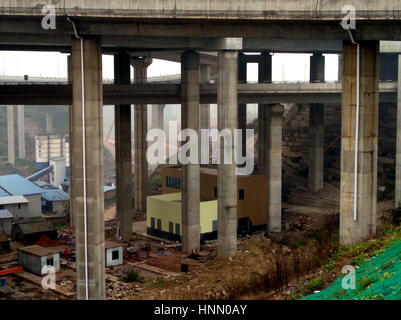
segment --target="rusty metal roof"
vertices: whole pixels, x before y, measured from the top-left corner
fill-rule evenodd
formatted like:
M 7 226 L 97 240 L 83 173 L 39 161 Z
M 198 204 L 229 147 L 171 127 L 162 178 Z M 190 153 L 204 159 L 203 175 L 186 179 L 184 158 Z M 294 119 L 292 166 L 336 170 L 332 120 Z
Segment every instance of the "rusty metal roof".
M 18 226 L 24 235 L 29 234 L 44 232 L 53 231 L 57 231 L 51 223 L 46 221 L 41 221 L 43 222 L 33 222 L 21 223 L 17 223 Z
M 105 241 L 105 249 L 115 248 L 117 247 L 121 247 L 125 246 L 125 244 L 111 241 Z

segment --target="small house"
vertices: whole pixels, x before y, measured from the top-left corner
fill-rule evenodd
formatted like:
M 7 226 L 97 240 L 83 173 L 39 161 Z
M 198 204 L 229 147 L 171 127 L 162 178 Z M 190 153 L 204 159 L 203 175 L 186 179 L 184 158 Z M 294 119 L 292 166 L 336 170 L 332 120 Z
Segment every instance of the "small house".
M 14 219 L 14 220 L 23 219 L 29 217 L 29 201 L 23 196 L 2 196 L 4 197 L 0 197 L 0 210 L 6 210 L 10 213 L 11 213 Z
M 47 189 L 49 190 L 44 190 L 42 194 L 42 208 L 44 212 L 49 212 L 55 214 L 66 214 L 68 210 L 69 202 L 69 194 L 59 189 Z
M 106 241 L 105 244 L 105 249 L 106 267 L 111 267 L 121 265 L 123 264 L 123 253 L 124 245 L 120 243 L 108 241 Z
M 3 254 L 11 252 L 10 241 L 9 237 L 7 236 L 2 232 L 0 232 L 0 254 Z
M 13 215 L 6 209 L 2 210 L 0 210 L 0 232 L 3 232 L 5 235 L 10 236 L 13 222 Z
M 24 218 L 41 217 L 41 199 L 42 189 L 32 182 L 17 174 L 13 174 L 9 175 L 0 176 L 0 188 L 9 196 L 21 196 L 25 197 L 29 204 L 29 208 L 27 214 Z
M 12 230 L 11 232 L 11 236 L 14 241 L 20 241 L 26 244 L 34 244 L 40 239 L 42 235 L 46 235 L 50 239 L 57 240 L 57 231 L 54 226 L 50 223 L 46 221 L 39 222 L 25 222 L 17 223 L 13 224 Z
M 60 272 L 60 254 L 59 249 L 55 248 L 49 248 L 36 245 L 26 247 L 18 248 L 17 254 L 18 258 L 18 261 L 26 271 L 37 275 L 42 276 L 47 274 L 47 272 L 42 272 L 44 266 L 50 266 L 54 267 L 56 272 Z
M 108 185 L 104 186 L 104 200 L 110 200 L 115 199 L 116 195 L 116 187 L 111 185 Z

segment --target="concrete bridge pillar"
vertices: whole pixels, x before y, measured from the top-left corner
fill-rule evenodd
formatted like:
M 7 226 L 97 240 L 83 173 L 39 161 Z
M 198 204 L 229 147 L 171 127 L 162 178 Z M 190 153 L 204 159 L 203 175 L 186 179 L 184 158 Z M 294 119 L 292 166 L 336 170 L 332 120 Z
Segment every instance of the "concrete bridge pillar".
M 229 159 L 224 159 L 224 151 L 228 148 L 232 148 L 232 155 L 234 155 L 234 150 L 233 145 L 227 145 L 223 138 L 220 142 L 220 163 L 218 167 L 218 187 L 217 191 L 218 195 L 218 254 L 227 257 L 234 255 L 237 250 L 237 187 L 236 164 L 232 159 L 232 164 L 228 163 Z M 237 115 L 238 109 L 238 53 L 235 51 L 222 51 L 218 53 L 219 64 L 218 95 L 218 128 L 220 132 L 224 129 L 229 129 L 234 138 L 234 129 L 236 129 L 238 124 L 238 119 Z
M 324 173 L 324 104 L 310 104 L 309 109 L 309 170 L 308 178 L 309 190 L 312 192 L 316 192 L 323 188 L 324 182 L 323 183 Z M 315 53 L 310 58 L 310 83 L 323 83 L 325 80 L 325 57 L 320 53 Z
M 342 54 L 339 54 L 338 57 L 338 82 L 342 82 L 343 72 L 343 58 Z
M 18 105 L 17 109 L 18 127 L 18 154 L 20 159 L 25 159 L 26 154 L 25 151 L 25 135 L 24 116 L 24 106 L 22 105 Z
M 102 75 L 102 52 L 101 39 L 96 37 L 88 37 L 83 40 L 83 51 L 84 95 L 82 95 L 81 62 L 81 45 L 80 40 L 73 38 L 72 43 L 72 79 L 73 91 L 72 120 L 73 140 L 71 154 L 71 163 L 74 173 L 71 183 L 74 208 L 76 242 L 77 280 L 77 299 L 81 300 L 87 298 L 91 300 L 105 299 L 105 269 L 104 232 L 104 196 L 103 187 L 104 183 L 103 136 L 103 98 Z M 85 241 L 87 245 L 87 251 L 85 247 Z M 86 217 L 84 212 L 86 207 Z
M 238 129 L 242 129 L 242 155 L 245 156 L 246 154 L 246 137 L 247 115 L 247 105 L 245 104 L 239 104 L 238 107 Z M 247 62 L 246 57 L 244 53 L 239 53 L 238 56 L 238 82 L 242 83 L 246 83 L 247 81 Z
M 13 167 L 15 164 L 15 137 L 14 116 L 14 106 L 12 105 L 8 105 L 7 108 L 7 127 L 8 147 L 8 161 Z
M 72 163 L 73 159 L 72 156 L 73 156 L 72 152 L 73 148 L 74 136 L 74 130 L 73 107 L 71 104 L 69 107 L 69 139 L 70 161 L 70 169 L 69 176 L 70 186 L 69 190 L 70 198 L 70 204 L 69 202 L 70 208 L 69 207 L 70 215 L 70 226 L 75 228 L 75 211 L 74 206 L 76 201 L 74 200 L 78 196 L 77 192 L 78 192 L 77 188 L 73 188 L 73 182 L 76 183 L 73 173 L 74 171 L 74 167 Z M 67 56 L 67 75 L 68 83 L 72 84 L 72 55 Z
M 156 105 L 152 105 L 152 128 L 155 128 L 159 129 L 164 130 L 164 113 L 165 105 L 163 104 L 154 104 Z
M 266 127 L 264 140 L 266 144 L 266 168 L 265 168 L 267 183 L 267 232 L 281 232 L 282 208 L 282 126 L 283 106 L 279 104 L 273 105 L 264 108 L 264 124 Z
M 146 156 L 147 144 L 146 138 L 147 132 L 147 104 L 136 104 L 134 107 L 134 161 L 134 212 L 146 212 L 147 183 L 148 175 L 148 168 Z M 147 68 L 152 62 L 152 58 L 148 57 L 133 57 L 131 60 L 131 64 L 134 68 L 134 83 L 144 83 L 147 79 Z
M 200 107 L 200 129 L 210 129 L 210 104 L 202 104 L 198 107 Z M 212 66 L 210 65 L 201 65 L 200 68 L 200 83 L 209 83 L 212 79 Z
M 115 105 L 115 137 L 116 171 L 116 189 L 117 193 L 116 202 L 116 212 L 119 225 L 119 235 L 123 241 L 129 241 L 132 236 L 133 202 L 132 169 L 131 131 L 131 105 Z M 114 80 L 116 84 L 130 84 L 130 54 L 121 52 L 114 56 Z
M 188 253 L 192 252 L 200 247 L 200 190 L 199 153 L 196 165 L 192 163 L 183 165 L 182 186 L 182 251 Z M 198 135 L 198 141 L 192 141 L 198 145 L 198 150 L 200 150 L 199 141 L 199 106 L 200 100 L 199 85 L 200 81 L 199 76 L 199 54 L 197 53 L 188 51 L 181 54 L 182 108 L 182 126 L 183 130 L 188 128 L 196 131 Z
M 258 107 L 258 142 L 257 146 L 258 154 L 258 161 L 257 166 L 259 174 L 267 174 L 266 160 L 267 154 L 267 143 L 266 139 L 268 134 L 267 127 L 265 122 L 266 116 L 266 110 L 270 107 L 269 105 L 259 104 Z M 267 52 L 262 52 L 259 63 L 259 68 L 258 83 L 272 83 L 272 56 Z
M 52 116 L 50 112 L 47 112 L 46 115 L 46 132 L 48 133 L 52 133 L 53 131 L 53 121 Z
M 395 186 L 395 208 L 401 207 L 401 54 L 398 57 L 398 87 L 397 92 L 398 90 L 397 97 L 397 128 L 396 157 L 396 170 L 395 179 L 396 177 Z
M 377 175 L 378 142 L 379 78 L 379 45 L 378 41 L 364 42 L 360 43 L 360 104 L 358 157 L 357 168 L 357 216 L 354 218 L 354 178 L 356 137 L 355 132 L 356 125 L 357 55 L 357 46 L 345 41 L 343 48 L 343 63 L 342 122 L 341 169 L 340 214 L 340 244 L 350 246 L 370 238 L 376 233 Z

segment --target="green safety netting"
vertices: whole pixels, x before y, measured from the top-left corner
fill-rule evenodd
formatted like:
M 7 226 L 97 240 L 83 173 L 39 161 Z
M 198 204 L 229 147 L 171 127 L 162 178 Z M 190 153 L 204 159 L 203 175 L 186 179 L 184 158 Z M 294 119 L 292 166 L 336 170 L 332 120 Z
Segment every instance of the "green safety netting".
M 370 299 L 379 300 L 401 300 L 401 241 L 395 243 L 390 246 L 382 253 L 377 256 L 370 259 L 364 263 L 355 271 L 356 279 L 356 289 L 350 289 L 344 290 L 342 286 L 342 281 L 344 277 L 339 278 L 330 286 L 326 289 L 322 291 L 303 298 L 300 300 L 366 300 Z

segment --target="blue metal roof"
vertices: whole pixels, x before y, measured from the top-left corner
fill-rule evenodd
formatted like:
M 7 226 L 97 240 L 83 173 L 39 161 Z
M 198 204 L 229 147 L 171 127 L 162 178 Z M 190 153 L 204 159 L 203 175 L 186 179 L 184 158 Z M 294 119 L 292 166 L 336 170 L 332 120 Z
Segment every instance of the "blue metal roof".
M 58 189 L 57 187 L 51 184 L 43 182 L 44 181 L 35 181 L 34 184 L 42 188 L 43 189 Z
M 106 192 L 111 191 L 116 189 L 116 187 L 114 186 L 104 186 L 104 192 Z
M 38 187 L 38 186 L 17 174 L 9 175 L 0 176 L 0 187 L 13 196 L 22 195 L 26 196 L 27 195 L 42 194 L 42 189 Z
M 69 196 L 67 193 L 59 189 L 51 189 L 47 190 L 44 190 L 42 193 L 42 198 L 47 201 L 68 201 L 70 197 Z
M 0 197 L 10 196 L 10 194 L 0 187 Z

